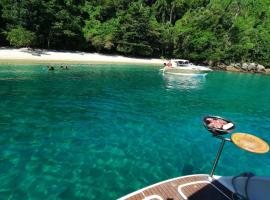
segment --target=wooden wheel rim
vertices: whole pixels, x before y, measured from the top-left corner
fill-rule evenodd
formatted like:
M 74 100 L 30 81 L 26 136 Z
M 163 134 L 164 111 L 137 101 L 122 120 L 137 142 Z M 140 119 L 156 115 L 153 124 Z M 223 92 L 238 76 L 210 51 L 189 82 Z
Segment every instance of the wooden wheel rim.
M 261 154 L 266 153 L 269 151 L 269 145 L 263 140 L 253 135 L 245 133 L 234 133 L 231 138 L 233 143 L 240 148 L 250 152 L 255 153 Z

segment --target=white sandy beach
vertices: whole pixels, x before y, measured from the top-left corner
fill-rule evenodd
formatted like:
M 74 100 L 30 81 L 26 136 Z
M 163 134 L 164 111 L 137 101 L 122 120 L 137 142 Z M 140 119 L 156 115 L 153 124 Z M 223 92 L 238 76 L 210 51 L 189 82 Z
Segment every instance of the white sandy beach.
M 27 62 L 40 63 L 79 63 L 77 64 L 84 63 L 119 63 L 148 64 L 155 64 L 159 65 L 165 62 L 161 59 L 151 59 L 131 58 L 122 56 L 114 55 L 105 55 L 97 53 L 75 52 L 46 50 L 38 49 L 22 48 L 18 49 L 6 48 L 2 47 L 0 50 L 0 63 L 23 63 Z

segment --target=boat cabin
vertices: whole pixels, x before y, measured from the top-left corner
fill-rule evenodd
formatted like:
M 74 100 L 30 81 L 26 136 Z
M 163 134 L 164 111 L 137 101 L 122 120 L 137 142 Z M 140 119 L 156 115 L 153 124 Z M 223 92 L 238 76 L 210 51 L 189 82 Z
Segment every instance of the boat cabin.
M 172 59 L 171 62 L 173 67 L 186 67 L 190 65 L 191 64 L 188 60 L 178 59 Z

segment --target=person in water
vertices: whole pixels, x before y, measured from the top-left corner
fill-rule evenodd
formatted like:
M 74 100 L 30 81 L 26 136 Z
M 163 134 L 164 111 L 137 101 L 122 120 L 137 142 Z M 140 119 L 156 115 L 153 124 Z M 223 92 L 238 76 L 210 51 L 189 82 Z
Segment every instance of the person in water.
M 47 66 L 47 67 L 49 71 L 53 71 L 54 69 L 54 67 L 52 66 Z
M 63 69 L 68 70 L 68 66 L 65 66 L 61 65 L 60 68 Z
M 168 68 L 172 68 L 172 64 L 170 60 L 169 61 L 166 65 Z

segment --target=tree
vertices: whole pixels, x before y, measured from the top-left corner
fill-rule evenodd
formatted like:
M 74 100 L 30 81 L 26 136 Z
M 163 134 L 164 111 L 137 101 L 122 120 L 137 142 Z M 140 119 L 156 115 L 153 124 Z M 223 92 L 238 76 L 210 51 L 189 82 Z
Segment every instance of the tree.
M 53 48 L 58 49 L 75 49 L 82 46 L 79 45 L 84 42 L 82 31 L 82 26 L 83 22 L 82 17 L 81 7 L 84 3 L 84 0 L 74 1 L 76 0 L 62 0 L 64 1 L 50 0 L 47 1 L 43 0 L 15 0 L 11 1 L 7 0 L 2 0 L 3 10 L 2 16 L 7 21 L 6 28 L 7 32 L 17 26 L 22 27 L 30 31 L 35 33 L 37 37 L 37 45 L 41 47 Z
M 213 56 L 216 55 L 215 52 L 219 51 L 218 46 L 219 48 L 218 40 L 215 34 L 212 29 L 212 25 L 215 21 L 216 18 L 210 10 L 202 9 L 198 9 L 198 10 L 186 13 L 184 17 L 180 20 L 176 22 L 175 29 L 174 34 L 175 32 L 175 55 L 179 55 L 185 58 L 200 61 L 208 60 L 212 59 L 216 60 L 217 58 Z
M 2 33 L 6 30 L 4 29 L 6 25 L 4 19 L 2 17 L 2 10 L 3 8 L 1 2 L 0 3 L 0 44 L 5 44 L 6 40 L 5 42 L 5 35 Z
M 151 16 L 149 7 L 145 6 L 142 2 L 135 2 L 130 5 L 128 11 L 121 13 L 120 20 L 120 25 L 119 36 L 118 40 L 117 51 L 129 55 L 133 55 L 148 56 L 153 53 L 153 49 L 150 44 L 151 39 L 153 35 L 152 32 L 150 22 Z
M 35 33 L 32 32 L 25 29 L 25 28 L 18 26 L 19 27 L 13 28 L 7 33 L 7 40 L 11 43 L 9 44 L 15 47 L 29 47 L 33 45 L 35 41 L 36 38 Z
M 118 33 L 119 26 L 119 22 L 118 19 L 114 18 L 102 23 L 96 19 L 87 20 L 85 26 L 83 30 L 86 40 L 99 52 L 103 50 L 110 51 L 115 50 L 116 45 L 117 41 L 116 40 Z
M 260 1 L 260 5 L 251 0 L 244 1 L 240 0 L 212 0 L 207 7 L 202 7 L 195 9 L 191 9 L 180 19 L 176 22 L 174 36 L 175 34 L 175 55 L 180 55 L 186 58 L 203 61 L 226 62 L 243 62 L 247 61 L 262 62 L 262 54 L 265 60 L 269 60 L 268 59 L 263 52 L 266 52 L 265 45 L 269 47 L 269 37 L 267 33 L 269 29 L 269 22 L 267 25 L 269 10 L 269 2 L 265 1 Z
M 212 61 L 216 63 L 223 62 L 227 63 L 248 61 L 257 62 L 270 66 L 270 56 L 270 0 L 264 0 L 257 1 L 251 0 L 125 0 L 45 0 L 0 0 L 0 45 L 6 44 L 8 34 L 13 46 L 17 36 L 20 46 L 22 40 L 28 41 L 28 45 L 35 45 L 35 47 L 56 49 L 87 50 L 111 53 L 118 53 L 135 56 L 176 57 L 191 59 L 198 61 Z M 14 35 L 14 31 L 24 33 L 21 37 Z M 28 38 L 25 37 L 30 34 Z
M 54 47 L 52 48 L 71 49 L 75 49 L 84 48 L 85 41 L 83 35 L 82 30 L 83 24 L 82 11 L 82 7 L 84 3 L 84 0 L 66 0 L 62 1 L 51 0 L 43 2 L 45 10 L 43 12 L 46 17 L 41 25 L 42 29 L 41 30 L 41 35 L 43 35 L 46 41 L 47 48 Z

